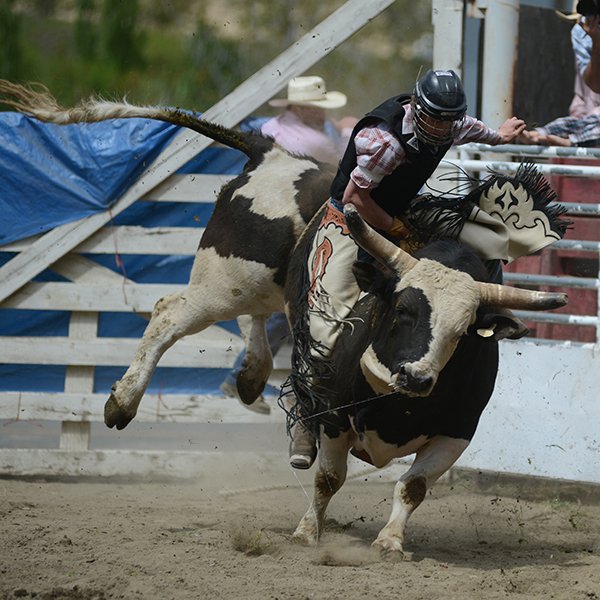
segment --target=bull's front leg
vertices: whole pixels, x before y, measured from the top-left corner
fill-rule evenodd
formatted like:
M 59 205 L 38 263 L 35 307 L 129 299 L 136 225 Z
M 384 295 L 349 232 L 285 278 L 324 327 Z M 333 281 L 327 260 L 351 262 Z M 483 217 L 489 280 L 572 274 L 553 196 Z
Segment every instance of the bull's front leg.
M 430 486 L 454 464 L 469 444 L 467 440 L 450 438 L 445 436 L 435 436 L 430 441 L 417 451 L 415 459 L 409 470 L 400 479 L 394 488 L 392 511 L 390 518 L 373 543 L 386 557 L 400 559 L 404 556 L 403 546 L 407 521 L 416 508 L 421 504 Z
M 320 439 L 318 468 L 315 476 L 313 498 L 311 505 L 297 527 L 293 535 L 294 539 L 310 545 L 316 545 L 322 531 L 326 508 L 334 494 L 340 489 L 346 478 L 348 453 L 352 443 L 353 431 L 342 432 L 337 438 L 330 438 L 322 432 Z
M 190 286 L 181 292 L 161 298 L 156 304 L 142 339 L 139 344 L 131 364 L 122 378 L 113 384 L 111 394 L 105 405 L 104 412 L 105 425 L 122 429 L 134 418 L 143 395 L 159 360 L 169 347 L 182 337 L 201 331 L 215 322 L 212 312 L 207 311 L 202 298 L 206 296 L 205 290 Z

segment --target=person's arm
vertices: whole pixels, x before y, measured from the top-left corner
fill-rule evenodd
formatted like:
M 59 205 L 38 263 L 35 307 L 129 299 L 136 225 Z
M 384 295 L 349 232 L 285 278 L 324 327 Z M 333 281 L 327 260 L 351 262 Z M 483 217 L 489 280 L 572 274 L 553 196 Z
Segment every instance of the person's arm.
M 342 200 L 343 204 L 351 203 L 355 206 L 363 219 L 373 227 L 386 232 L 399 239 L 403 239 L 408 236 L 409 230 L 401 219 L 393 217 L 378 205 L 373 199 L 370 194 L 370 190 L 358 187 L 351 179 L 345 190 L 344 195 Z
M 342 199 L 343 204 L 351 203 L 355 205 L 360 215 L 373 227 L 386 232 L 401 239 L 407 235 L 408 231 L 400 219 L 395 218 L 377 204 L 371 195 L 371 191 L 376 188 L 384 177 L 394 171 L 397 166 L 407 159 L 399 140 L 389 131 L 385 125 L 364 128 L 353 138 L 357 155 L 357 165 L 351 174 Z
M 524 121 L 514 116 L 505 121 L 498 129 L 497 132 L 501 140 L 498 144 L 508 144 L 517 138 L 526 129 L 526 125 Z
M 586 84 L 593 92 L 600 93 L 600 15 L 596 15 L 587 17 L 579 23 L 583 29 L 592 40 L 592 45 L 589 62 L 583 72 L 583 79 Z
M 347 185 L 343 196 L 342 203 L 345 204 L 352 203 L 357 209 L 362 218 L 366 220 L 371 226 L 384 231 L 388 231 L 393 225 L 394 218 L 378 205 L 372 198 L 369 189 L 360 188 L 350 179 Z
M 481 121 L 472 117 L 467 115 L 461 128 L 454 140 L 454 145 L 460 145 L 471 142 L 485 143 L 492 145 L 506 144 L 512 142 L 526 129 L 526 125 L 524 121 L 516 117 L 512 117 L 508 119 L 496 130 L 490 128 Z

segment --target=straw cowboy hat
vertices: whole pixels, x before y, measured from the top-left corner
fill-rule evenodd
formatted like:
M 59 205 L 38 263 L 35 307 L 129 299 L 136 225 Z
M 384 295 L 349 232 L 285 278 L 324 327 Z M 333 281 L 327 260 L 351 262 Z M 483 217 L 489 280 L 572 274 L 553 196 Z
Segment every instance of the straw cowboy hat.
M 325 82 L 322 77 L 314 76 L 303 76 L 290 79 L 287 89 L 287 98 L 273 99 L 269 101 L 269 105 L 276 107 L 284 107 L 289 105 L 312 106 L 318 107 L 326 109 L 331 109 L 343 107 L 347 101 L 346 95 L 338 91 L 333 91 L 327 92 Z

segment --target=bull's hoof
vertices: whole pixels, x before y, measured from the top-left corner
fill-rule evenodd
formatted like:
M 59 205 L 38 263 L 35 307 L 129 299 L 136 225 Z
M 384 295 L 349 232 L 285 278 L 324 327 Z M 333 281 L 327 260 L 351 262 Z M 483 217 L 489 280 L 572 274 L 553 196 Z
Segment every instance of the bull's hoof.
M 245 372 L 241 371 L 237 377 L 235 389 L 236 387 L 236 395 L 241 402 L 249 407 L 253 406 L 262 396 L 262 393 L 266 386 L 266 381 L 257 382 L 244 376 Z
M 396 538 L 385 537 L 387 538 L 378 538 L 372 543 L 372 547 L 379 550 L 381 557 L 387 560 L 397 562 L 405 560 L 405 554 L 401 542 Z
M 318 542 L 318 537 L 315 535 L 299 527 L 295 531 L 292 536 L 292 541 L 295 543 L 306 546 L 316 546 Z
M 135 413 L 132 414 L 125 411 L 121 408 L 115 398 L 114 394 L 111 394 L 104 407 L 104 421 L 107 427 L 111 428 L 115 427 L 119 430 L 124 429 L 135 416 Z

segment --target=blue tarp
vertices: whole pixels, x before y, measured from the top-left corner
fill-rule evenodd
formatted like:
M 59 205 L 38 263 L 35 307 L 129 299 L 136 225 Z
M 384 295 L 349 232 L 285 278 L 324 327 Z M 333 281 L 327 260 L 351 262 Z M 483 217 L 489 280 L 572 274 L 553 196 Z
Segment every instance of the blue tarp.
M 107 209 L 122 195 L 179 131 L 178 127 L 147 119 L 120 119 L 91 124 L 59 126 L 43 123 L 16 113 L 0 113 L 0 245 L 27 237 Z M 193 257 L 120 255 L 118 265 L 114 256 L 90 255 L 89 258 L 139 283 L 188 283 Z M 114 225 L 205 227 L 212 211 L 212 205 L 177 202 L 137 202 L 114 218 Z M 70 313 L 61 311 L 39 311 L 0 309 L 0 336 L 67 336 Z M 56 366 L 0 364 L 0 390 L 43 391 L 63 391 L 65 367 Z M 225 374 L 223 369 L 157 369 L 148 391 L 210 393 L 216 391 Z M 238 151 L 224 148 L 208 148 L 183 167 L 179 173 L 238 174 L 247 158 Z M 102 313 L 99 318 L 99 337 L 140 337 L 146 325 L 145 319 L 132 314 L 117 313 Z M 125 367 L 96 367 L 95 391 L 108 393 L 113 382 L 123 374 Z M 36 277 L 34 281 L 62 281 L 61 277 L 48 270 Z M 11 259 L 14 253 L 0 253 L 0 266 Z M 225 327 L 237 332 L 235 323 L 224 323 Z

